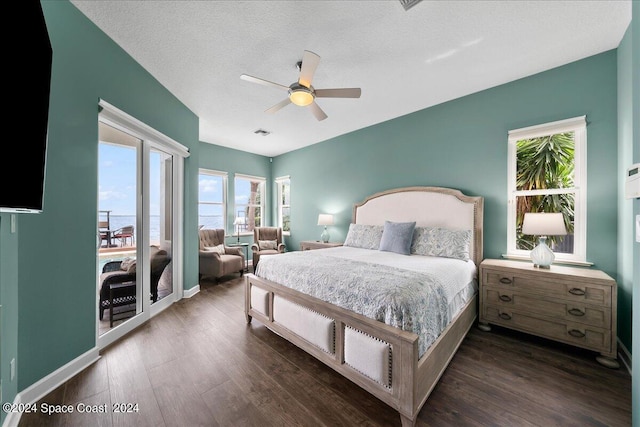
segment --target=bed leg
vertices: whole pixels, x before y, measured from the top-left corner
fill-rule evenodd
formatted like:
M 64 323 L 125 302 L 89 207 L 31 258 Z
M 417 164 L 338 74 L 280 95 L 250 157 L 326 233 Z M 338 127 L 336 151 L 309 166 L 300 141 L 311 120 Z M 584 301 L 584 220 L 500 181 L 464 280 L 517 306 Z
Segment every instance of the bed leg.
M 252 316 L 248 314 L 245 314 L 246 319 L 246 323 L 248 324 L 251 323 L 252 320 Z
M 416 420 L 409 417 L 405 415 L 401 414 L 400 413 L 401 423 L 402 427 L 414 427 L 416 422 Z

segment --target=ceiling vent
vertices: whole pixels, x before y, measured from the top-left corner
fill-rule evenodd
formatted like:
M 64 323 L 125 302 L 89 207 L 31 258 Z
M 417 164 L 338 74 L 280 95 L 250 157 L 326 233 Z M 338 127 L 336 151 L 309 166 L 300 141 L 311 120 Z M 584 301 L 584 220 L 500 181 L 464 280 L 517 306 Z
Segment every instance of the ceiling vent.
M 422 0 L 400 0 L 400 2 L 406 11 L 407 10 L 414 6 Z
M 254 131 L 254 134 L 262 136 L 266 136 L 270 134 L 270 132 L 266 130 L 262 129 L 259 129 Z

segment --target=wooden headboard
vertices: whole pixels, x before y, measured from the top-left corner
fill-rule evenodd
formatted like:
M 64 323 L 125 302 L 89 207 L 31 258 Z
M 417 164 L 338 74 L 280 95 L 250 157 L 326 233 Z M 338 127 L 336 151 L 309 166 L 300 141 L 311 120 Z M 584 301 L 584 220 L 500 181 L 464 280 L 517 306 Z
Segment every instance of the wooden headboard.
M 438 187 L 405 187 L 380 192 L 367 197 L 363 202 L 354 205 L 352 222 L 357 224 L 374 225 L 384 225 L 384 221 L 404 222 L 415 221 L 417 226 L 439 227 L 460 230 L 471 230 L 473 234 L 470 257 L 478 267 L 483 258 L 483 198 L 464 195 L 460 190 Z

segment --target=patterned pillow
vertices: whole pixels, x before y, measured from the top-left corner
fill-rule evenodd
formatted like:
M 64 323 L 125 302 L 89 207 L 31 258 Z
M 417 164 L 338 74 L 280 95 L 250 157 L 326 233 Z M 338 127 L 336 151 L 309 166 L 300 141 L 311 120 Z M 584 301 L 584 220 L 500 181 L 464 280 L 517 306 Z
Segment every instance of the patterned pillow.
M 224 244 L 220 244 L 212 247 L 205 247 L 204 249 L 207 251 L 214 252 L 219 254 L 222 255 L 226 253 L 225 250 Z
M 416 227 L 411 248 L 411 254 L 444 257 L 465 260 L 470 260 L 470 252 L 471 238 L 472 234 L 470 230 L 455 230 L 433 227 Z
M 350 224 L 347 236 L 343 245 L 352 247 L 377 250 L 379 249 L 383 231 L 383 226 L 355 224 Z
M 385 221 L 382 238 L 380 244 L 379 251 L 385 251 L 392 252 L 409 256 L 416 222 L 397 222 Z
M 277 250 L 278 246 L 277 240 L 258 240 L 258 245 L 260 250 Z

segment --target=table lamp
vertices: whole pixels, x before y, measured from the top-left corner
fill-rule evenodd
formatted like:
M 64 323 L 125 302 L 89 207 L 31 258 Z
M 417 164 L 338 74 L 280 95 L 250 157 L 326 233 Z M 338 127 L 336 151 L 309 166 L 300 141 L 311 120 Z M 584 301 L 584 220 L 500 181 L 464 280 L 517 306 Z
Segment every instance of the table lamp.
M 321 238 L 322 242 L 327 243 L 329 240 L 330 236 L 327 230 L 327 226 L 329 225 L 333 225 L 333 215 L 329 214 L 319 214 L 318 219 L 318 225 L 324 226 L 324 229 L 321 235 Z
M 546 243 L 547 236 L 554 235 L 567 235 L 563 215 L 560 213 L 525 213 L 522 229 L 522 233 L 526 235 L 531 235 L 538 236 L 539 242 L 537 246 L 531 251 L 530 255 L 533 262 L 534 266 L 538 268 L 549 269 L 555 258 L 555 256 L 553 252 Z
M 245 225 L 245 218 L 243 217 L 236 217 L 236 218 L 233 224 L 236 226 L 237 232 L 237 243 L 239 243 L 239 240 L 240 230 L 243 225 Z

